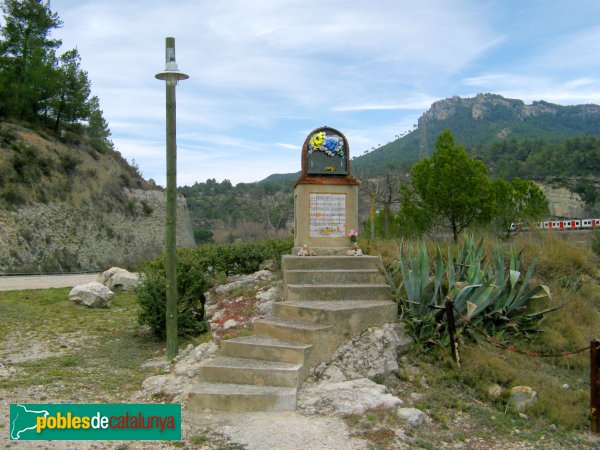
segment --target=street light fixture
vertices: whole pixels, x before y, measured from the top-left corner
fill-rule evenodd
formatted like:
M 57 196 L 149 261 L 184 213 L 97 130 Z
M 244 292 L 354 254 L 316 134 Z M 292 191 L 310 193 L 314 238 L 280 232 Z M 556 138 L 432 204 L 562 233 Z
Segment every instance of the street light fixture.
M 179 71 L 175 57 L 175 39 L 167 36 L 165 53 L 166 65 L 165 70 L 155 75 L 157 79 L 166 81 L 166 163 L 167 191 L 167 207 L 165 237 L 166 258 L 165 265 L 167 277 L 166 296 L 166 356 L 171 361 L 178 353 L 177 331 L 177 292 L 176 269 L 177 264 L 176 249 L 176 216 L 177 212 L 176 173 L 176 104 L 175 87 L 178 81 L 188 79 L 188 75 Z

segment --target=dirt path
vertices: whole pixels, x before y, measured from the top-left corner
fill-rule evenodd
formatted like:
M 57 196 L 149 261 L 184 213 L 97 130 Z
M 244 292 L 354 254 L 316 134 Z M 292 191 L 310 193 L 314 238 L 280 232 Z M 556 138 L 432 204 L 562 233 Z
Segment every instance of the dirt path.
M 65 287 L 70 287 L 95 281 L 99 274 L 97 273 L 89 274 L 59 275 L 18 276 L 0 276 L 0 291 L 35 289 L 60 288 Z

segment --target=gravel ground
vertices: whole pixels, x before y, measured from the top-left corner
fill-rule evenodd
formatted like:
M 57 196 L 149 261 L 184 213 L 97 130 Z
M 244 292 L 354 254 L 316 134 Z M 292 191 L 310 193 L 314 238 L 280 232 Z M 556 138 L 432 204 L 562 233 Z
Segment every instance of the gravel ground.
M 100 273 L 92 273 L 90 274 L 56 275 L 13 276 L 0 276 L 0 291 L 58 288 L 70 287 L 95 281 Z

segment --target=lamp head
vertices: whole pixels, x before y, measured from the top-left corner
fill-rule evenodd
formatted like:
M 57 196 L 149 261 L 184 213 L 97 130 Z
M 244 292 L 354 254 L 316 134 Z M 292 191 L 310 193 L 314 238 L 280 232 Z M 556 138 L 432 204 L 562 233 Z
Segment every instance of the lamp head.
M 159 73 L 154 76 L 160 80 L 173 81 L 177 81 L 187 79 L 190 77 L 186 74 L 179 71 L 176 61 L 175 54 L 175 39 L 172 37 L 166 37 L 165 57 L 166 61 L 165 71 Z

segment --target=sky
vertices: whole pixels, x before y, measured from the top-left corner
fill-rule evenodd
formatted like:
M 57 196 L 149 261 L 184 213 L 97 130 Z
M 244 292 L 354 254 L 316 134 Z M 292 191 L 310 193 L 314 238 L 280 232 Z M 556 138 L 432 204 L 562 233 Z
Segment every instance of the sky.
M 178 68 L 191 77 L 177 85 L 177 185 L 182 186 L 212 178 L 236 183 L 258 181 L 274 173 L 299 172 L 302 143 L 311 130 L 326 125 L 340 130 L 349 140 L 350 156 L 359 156 L 410 130 L 433 102 L 456 95 L 469 98 L 479 93 L 493 93 L 527 102 L 542 100 L 563 105 L 600 102 L 600 2 L 581 0 L 179 0 L 173 2 L 149 0 L 51 0 L 50 5 L 65 24 L 52 35 L 63 40 L 62 52 L 77 47 L 92 85 L 92 94 L 98 96 L 116 147 L 128 161 L 134 160 L 145 177 L 165 186 L 166 133 L 165 128 L 165 83 L 153 77 L 165 68 L 165 37 L 175 37 Z

